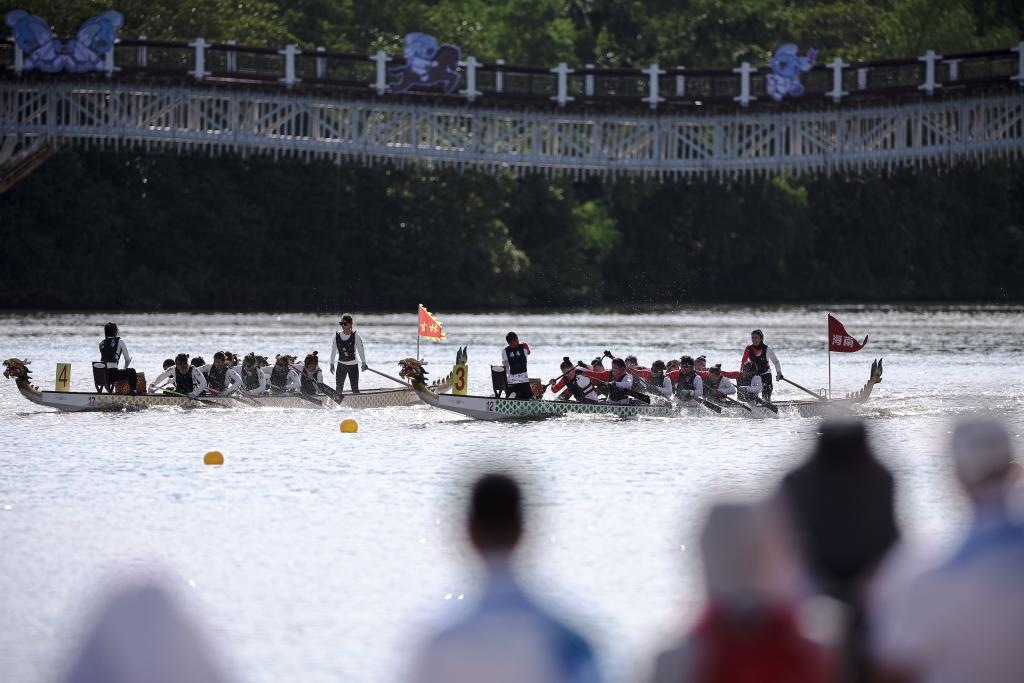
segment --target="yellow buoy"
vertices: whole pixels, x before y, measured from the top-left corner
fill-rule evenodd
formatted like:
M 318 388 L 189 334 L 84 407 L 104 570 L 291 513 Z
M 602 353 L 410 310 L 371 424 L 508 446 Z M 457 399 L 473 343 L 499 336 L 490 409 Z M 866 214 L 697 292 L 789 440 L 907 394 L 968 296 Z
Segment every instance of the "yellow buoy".
M 358 426 L 355 420 L 351 419 L 346 419 L 341 422 L 340 427 L 340 431 L 343 433 L 356 433 L 358 430 Z
M 224 457 L 221 452 L 216 450 L 208 452 L 204 455 L 204 464 L 209 465 L 223 465 L 224 461 Z

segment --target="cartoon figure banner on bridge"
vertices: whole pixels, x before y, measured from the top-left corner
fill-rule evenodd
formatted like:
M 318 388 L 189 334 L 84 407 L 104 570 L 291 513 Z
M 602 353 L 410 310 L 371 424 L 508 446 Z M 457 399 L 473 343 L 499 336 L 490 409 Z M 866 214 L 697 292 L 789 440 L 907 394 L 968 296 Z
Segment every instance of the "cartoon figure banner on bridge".
M 23 10 L 12 10 L 5 15 L 5 23 L 12 28 L 12 39 L 24 54 L 23 70 L 38 70 L 47 73 L 66 71 L 78 73 L 103 70 L 106 55 L 115 45 L 117 31 L 125 21 L 119 12 L 109 11 L 84 21 L 74 38 L 64 43 L 54 36 L 46 21 Z
M 413 88 L 429 89 L 439 87 L 447 94 L 455 91 L 460 79 L 459 67 L 460 55 L 460 47 L 448 44 L 439 45 L 437 39 L 427 34 L 414 32 L 406 35 L 403 51 L 406 61 L 405 65 L 388 68 L 390 78 L 389 85 L 391 91 L 397 93 L 405 92 Z
M 766 82 L 767 91 L 774 101 L 781 101 L 785 96 L 800 97 L 804 92 L 804 87 L 800 80 L 800 73 L 809 71 L 813 65 L 818 52 L 813 48 L 808 50 L 806 56 L 798 56 L 798 47 L 794 44 L 788 43 L 779 46 L 775 52 L 771 62 L 772 74 L 767 75 Z

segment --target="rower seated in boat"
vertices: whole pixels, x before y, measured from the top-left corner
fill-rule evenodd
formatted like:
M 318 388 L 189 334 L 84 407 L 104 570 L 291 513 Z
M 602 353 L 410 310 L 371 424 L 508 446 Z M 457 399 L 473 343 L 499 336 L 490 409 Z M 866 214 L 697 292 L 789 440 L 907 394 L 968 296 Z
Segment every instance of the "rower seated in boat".
M 106 365 L 106 384 L 111 387 L 121 380 L 125 380 L 128 385 L 129 394 L 133 395 L 137 394 L 137 371 L 130 367 L 131 361 L 131 356 L 124 341 L 120 338 L 118 326 L 114 322 L 109 322 L 104 325 L 105 338 L 99 342 L 100 361 Z M 119 362 L 123 357 L 124 363 L 124 369 L 119 369 Z
M 287 355 L 278 355 L 270 375 L 269 382 L 271 393 L 282 393 L 301 390 L 301 383 L 299 375 L 291 366 L 289 361 L 291 357 Z
M 703 397 L 703 381 L 695 372 L 693 359 L 689 356 L 682 356 L 680 359 L 680 367 L 675 382 L 673 391 L 676 399 L 685 404 L 692 403 L 695 398 Z
M 737 381 L 738 399 L 750 402 L 754 400 L 763 390 L 763 384 L 760 376 L 758 375 L 756 366 L 753 362 L 747 361 L 742 366 Z
M 721 364 L 717 364 L 707 369 L 707 377 L 703 382 L 704 394 L 705 398 L 716 399 L 732 395 L 736 393 L 736 388 L 729 379 L 722 376 Z
M 260 364 L 260 358 L 253 352 L 245 356 L 241 364 L 240 375 L 242 382 L 242 390 L 245 394 L 250 396 L 263 394 L 267 391 L 267 378 Z
M 315 350 L 305 357 L 304 362 L 300 376 L 300 389 L 303 394 L 310 395 L 316 395 L 319 391 L 319 385 L 323 383 L 323 374 L 318 364 L 318 352 Z
M 610 371 L 600 372 L 591 371 L 583 374 L 604 384 L 608 392 L 608 403 L 623 405 L 630 405 L 635 402 L 630 396 L 631 392 L 635 391 L 633 377 L 628 371 L 624 360 L 620 358 L 614 358 L 611 363 L 612 367 Z
M 167 373 L 174 367 L 175 363 L 173 359 L 165 359 L 162 364 L 162 374 L 158 376 L 156 380 L 149 385 L 149 393 L 160 390 L 169 389 L 173 387 L 173 381 L 172 377 L 173 373 Z
M 173 389 L 166 388 L 164 393 L 182 394 L 194 399 L 207 389 L 207 380 L 199 368 L 190 364 L 188 354 L 180 353 L 175 358 L 173 366 L 154 380 L 153 386 L 158 385 L 166 379 L 173 377 Z
M 647 386 L 648 393 L 658 396 L 669 397 L 672 395 L 673 387 L 672 381 L 666 373 L 666 364 L 661 360 L 657 360 L 652 363 L 651 369 L 639 369 L 634 371 L 635 375 L 643 379 Z
M 564 357 L 560 367 L 563 374 L 557 381 L 553 381 L 552 391 L 556 394 L 564 389 L 579 403 L 597 403 L 599 399 L 594 382 L 576 368 L 568 357 Z
M 208 387 L 207 392 L 213 395 L 228 396 L 242 387 L 242 380 L 239 374 L 232 368 L 228 366 L 225 352 L 217 351 L 213 357 L 213 363 L 202 366 L 200 370 L 207 378 Z
M 528 344 L 521 342 L 515 332 L 509 332 L 506 336 L 507 346 L 502 352 L 502 363 L 506 372 L 507 393 L 518 399 L 533 399 L 534 397 L 527 368 L 527 358 L 531 352 Z

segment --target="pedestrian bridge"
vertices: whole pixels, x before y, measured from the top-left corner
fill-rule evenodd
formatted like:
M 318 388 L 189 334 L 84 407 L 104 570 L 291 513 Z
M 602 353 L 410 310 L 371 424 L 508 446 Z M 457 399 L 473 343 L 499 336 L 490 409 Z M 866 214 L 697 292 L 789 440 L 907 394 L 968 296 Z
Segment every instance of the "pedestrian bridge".
M 202 39 L 180 43 L 123 38 L 108 54 L 103 72 L 47 74 L 24 70 L 23 54 L 12 44 L 0 49 L 0 135 L 0 162 L 29 170 L 61 145 L 93 145 L 119 149 L 164 149 L 205 154 L 261 155 L 380 164 L 419 163 L 494 171 L 669 177 L 730 177 L 785 173 L 848 173 L 1015 158 L 1024 150 L 1024 45 L 978 52 L 847 63 L 838 58 L 802 73 L 804 94 L 777 102 L 768 96 L 770 68 L 744 63 L 735 68 L 709 69 L 652 65 L 644 69 L 555 66 L 539 67 L 461 60 L 458 90 L 390 92 L 387 54 L 361 55 L 286 47 L 279 49 L 207 43 Z

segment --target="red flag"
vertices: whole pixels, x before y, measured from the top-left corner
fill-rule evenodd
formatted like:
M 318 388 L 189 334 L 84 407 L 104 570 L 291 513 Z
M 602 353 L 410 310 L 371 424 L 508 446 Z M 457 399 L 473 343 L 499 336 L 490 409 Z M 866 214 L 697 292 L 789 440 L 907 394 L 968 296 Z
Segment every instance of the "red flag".
M 438 321 L 421 303 L 419 306 L 419 326 L 418 333 L 419 337 L 425 338 L 434 341 L 442 341 L 447 339 L 446 335 L 443 330 L 443 324 Z
M 844 325 L 829 313 L 828 318 L 829 352 L 854 352 L 858 351 L 866 345 L 868 341 L 868 336 L 865 336 L 864 342 L 858 342 L 846 332 Z

